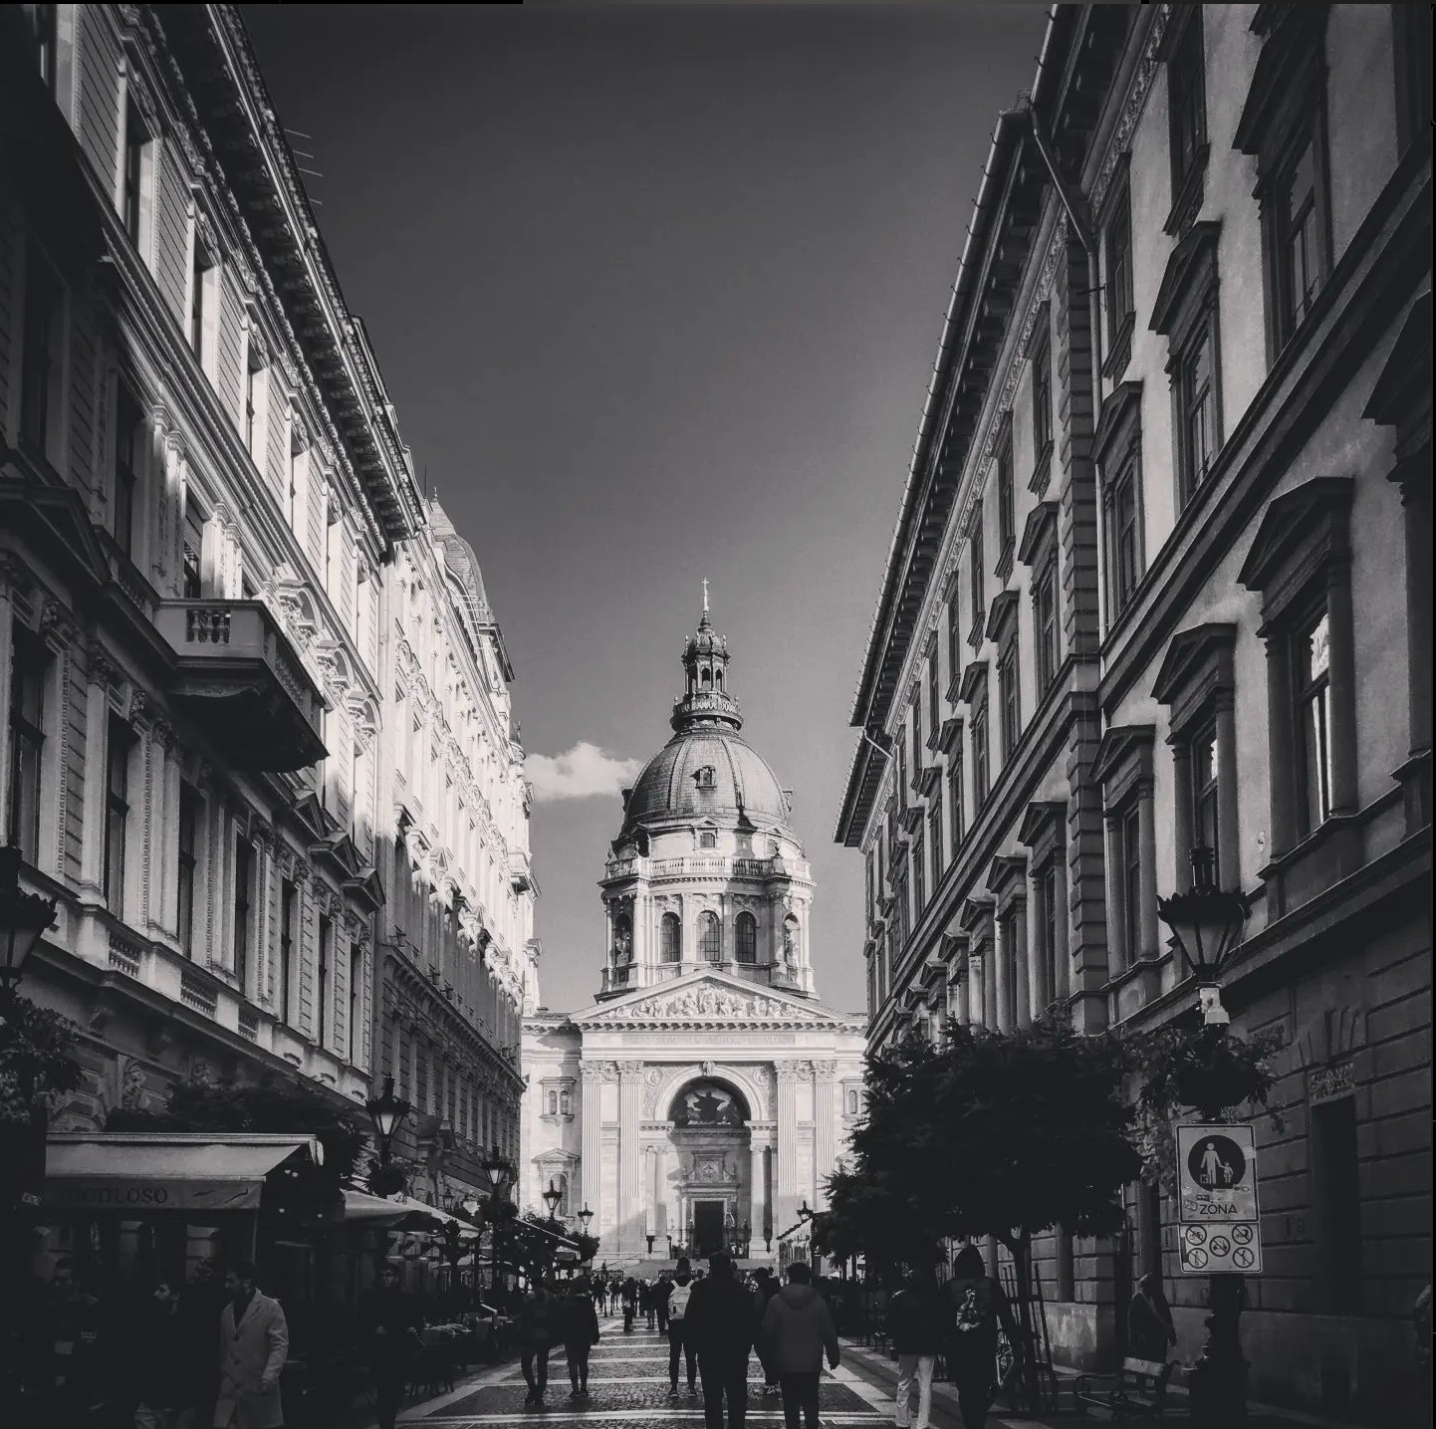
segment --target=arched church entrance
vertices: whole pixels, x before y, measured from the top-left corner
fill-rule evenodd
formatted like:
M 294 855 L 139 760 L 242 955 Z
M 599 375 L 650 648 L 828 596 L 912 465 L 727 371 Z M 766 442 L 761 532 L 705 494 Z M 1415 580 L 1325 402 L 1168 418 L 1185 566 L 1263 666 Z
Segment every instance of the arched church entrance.
M 682 1232 L 679 1238 L 690 1254 L 704 1258 L 718 1251 L 736 1249 L 743 1239 L 743 1227 L 751 1221 L 752 1188 L 750 1183 L 751 1111 L 740 1089 L 718 1077 L 705 1076 L 686 1083 L 674 1096 L 668 1110 L 669 1141 L 675 1152 L 673 1178 Z

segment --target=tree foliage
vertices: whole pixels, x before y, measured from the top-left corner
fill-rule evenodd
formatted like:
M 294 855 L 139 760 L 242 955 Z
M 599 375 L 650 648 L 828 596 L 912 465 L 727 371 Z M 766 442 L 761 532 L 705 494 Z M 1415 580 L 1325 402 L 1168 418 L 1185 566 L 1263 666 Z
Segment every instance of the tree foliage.
M 75 1024 L 52 1010 L 41 1007 L 11 992 L 0 1003 L 0 1123 L 16 1125 L 29 1123 L 36 1097 L 50 1098 L 78 1087 L 82 1079 L 81 1069 L 71 1055 L 78 1039 Z

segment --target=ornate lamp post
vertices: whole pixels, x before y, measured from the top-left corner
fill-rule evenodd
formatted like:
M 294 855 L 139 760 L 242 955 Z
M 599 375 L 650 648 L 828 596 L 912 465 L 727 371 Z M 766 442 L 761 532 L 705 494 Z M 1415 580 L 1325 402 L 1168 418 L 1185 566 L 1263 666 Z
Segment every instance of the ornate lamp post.
M 490 1155 L 481 1162 L 481 1168 L 488 1180 L 492 1190 L 491 1201 L 503 1205 L 507 1202 L 506 1183 L 511 1177 L 515 1169 L 495 1143 Z M 493 1241 L 494 1285 L 503 1284 L 503 1259 L 501 1251 L 504 1215 L 501 1211 L 493 1217 Z
M 557 1223 L 557 1217 L 556 1212 L 558 1204 L 561 1202 L 563 1194 L 556 1186 L 554 1181 L 551 1177 L 548 1187 L 542 1194 L 542 1198 L 548 1208 L 550 1222 Z
M 389 1169 L 391 1157 L 392 1140 L 398 1128 L 411 1109 L 410 1103 L 394 1096 L 394 1077 L 385 1076 L 382 1095 L 367 1101 L 365 1106 L 374 1128 L 378 1150 L 378 1160 L 374 1175 L 371 1179 L 371 1187 L 377 1191 L 384 1186 L 383 1195 L 396 1188 L 390 1185 Z
M 1158 900 L 1158 915 L 1168 926 L 1196 984 L 1203 1026 L 1200 1034 L 1211 1056 L 1225 1035 L 1231 1018 L 1220 1002 L 1219 975 L 1239 945 L 1247 909 L 1240 892 L 1220 890 L 1214 883 L 1214 851 L 1200 844 L 1191 851 L 1193 882 L 1190 891 Z M 1240 1347 L 1240 1316 L 1245 1302 L 1244 1279 L 1239 1273 L 1210 1276 L 1208 1339 L 1191 1377 L 1192 1423 L 1200 1429 L 1217 1429 L 1245 1422 L 1245 1378 L 1247 1366 Z M 1216 1122 L 1229 1101 L 1221 1067 L 1211 1064 L 1192 1077 L 1189 1094 L 1204 1122 Z
M 56 901 L 22 891 L 19 886 L 19 872 L 23 857 L 21 849 L 13 844 L 0 848 L 0 980 L 7 996 L 13 996 L 23 972 L 23 965 L 43 934 L 55 921 Z
M 595 1213 L 586 1205 L 577 1213 L 577 1217 L 581 1224 L 583 1234 L 587 1235 L 591 1221 Z

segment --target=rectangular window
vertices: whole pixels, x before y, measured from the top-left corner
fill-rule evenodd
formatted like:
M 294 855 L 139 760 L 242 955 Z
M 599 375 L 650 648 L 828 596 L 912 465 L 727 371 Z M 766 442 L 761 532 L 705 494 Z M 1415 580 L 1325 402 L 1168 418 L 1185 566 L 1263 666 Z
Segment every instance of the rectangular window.
M 923 740 L 922 717 L 922 704 L 920 698 L 914 698 L 911 705 L 912 774 L 915 779 L 919 777 L 923 766 L 922 744 Z
M 925 849 L 923 836 L 920 831 L 914 838 L 911 849 L 911 857 L 915 920 L 920 917 L 926 903 Z
M 187 956 L 193 957 L 195 909 L 195 891 L 200 800 L 198 793 L 188 785 L 181 783 L 178 825 L 178 936 L 183 950 Z
M 870 849 L 867 855 L 865 866 L 865 904 L 868 925 L 873 923 L 875 911 L 875 850 Z
M 45 705 L 45 683 L 48 671 L 48 653 L 42 640 L 16 625 L 13 638 L 9 719 L 10 731 L 10 766 L 7 772 L 9 820 L 8 842 L 20 848 L 26 861 L 34 865 L 38 860 Z
M 242 993 L 247 990 L 248 963 L 251 939 L 250 916 L 252 899 L 253 853 L 252 847 L 245 839 L 236 839 L 235 851 L 233 923 L 233 971 Z
M 985 692 L 980 702 L 973 710 L 971 722 L 971 733 L 974 770 L 973 775 L 975 807 L 980 808 L 985 803 L 989 788 L 988 724 L 988 702 Z
M 297 891 L 295 885 L 287 879 L 281 885 L 279 955 L 279 1010 L 281 1023 L 287 1026 L 291 1024 L 294 945 L 297 934 Z
M 1332 806 L 1330 729 L 1331 719 L 1329 617 L 1324 609 L 1319 616 L 1308 622 L 1298 633 L 1293 642 L 1294 671 L 1293 678 L 1298 828 L 1299 837 L 1309 834 L 1330 816 Z
M 1051 441 L 1052 432 L 1051 411 L 1051 360 L 1049 343 L 1044 338 L 1032 358 L 1033 432 L 1035 453 L 1039 460 Z
M 950 856 L 955 858 L 961 843 L 964 831 L 963 820 L 963 780 L 961 739 L 954 747 L 948 769 L 948 790 L 950 841 Z
M 329 986 L 331 950 L 333 935 L 333 925 L 328 915 L 320 915 L 319 922 L 317 984 L 317 1041 L 322 1047 L 326 1044 L 329 1031 Z M 424 1091 L 421 1086 L 421 1105 L 423 1101 Z
M 1172 185 L 1174 202 L 1189 178 L 1202 161 L 1207 140 L 1205 94 L 1204 49 L 1201 7 L 1191 7 L 1190 16 L 1168 63 Z
M 1036 669 L 1039 692 L 1044 693 L 1055 682 L 1059 661 L 1057 585 L 1055 556 L 1048 563 L 1038 578 L 1034 599 L 1034 620 L 1036 644 Z
M 1016 965 L 1018 957 L 1016 909 L 1010 906 L 999 915 L 999 944 L 1001 961 L 1000 965 L 1005 975 L 1001 1010 L 1002 1024 L 1011 1029 L 1018 1026 L 1017 986 Z
M 1218 774 L 1217 737 L 1215 723 L 1210 723 L 1190 741 L 1189 751 L 1191 784 L 1192 826 L 1191 835 L 1193 846 L 1204 846 L 1211 849 L 1216 857 L 1215 868 L 1220 869 L 1222 865 L 1218 843 Z
M 118 546 L 128 558 L 133 552 L 133 534 L 139 449 L 142 436 L 142 417 L 138 402 L 123 384 L 118 387 L 115 434 L 113 534 Z
M 22 342 L 20 437 L 35 453 L 49 458 L 54 446 L 59 413 L 63 327 L 63 287 L 56 272 L 38 248 L 30 246 L 25 284 Z
M 1042 870 L 1040 876 L 1040 886 L 1042 898 L 1042 944 L 1041 951 L 1044 962 L 1044 981 L 1042 995 L 1049 1004 L 1056 998 L 1059 985 L 1057 921 L 1059 915 L 1056 871 L 1055 861 L 1049 860 Z
M 122 208 L 122 219 L 126 233 L 137 249 L 140 245 L 144 208 L 145 185 L 148 163 L 147 148 L 151 139 L 136 105 L 131 98 L 127 103 L 125 119 L 125 139 Z
M 1287 340 L 1306 317 L 1322 284 L 1325 270 L 1325 253 L 1319 196 L 1319 156 L 1314 137 L 1309 131 L 1297 144 L 1275 179 L 1271 202 L 1273 255 L 1277 285 L 1277 337 L 1279 345 Z
M 999 692 L 1001 711 L 1002 755 L 1005 763 L 1013 756 L 1021 734 L 1020 695 L 1020 680 L 1017 639 L 1015 631 L 1005 645 L 999 661 Z
M 1134 301 L 1132 275 L 1132 241 L 1130 195 L 1124 184 L 1123 190 L 1118 194 L 1105 236 L 1107 304 L 1109 345 L 1115 350 L 1126 326 L 1134 317 Z
M 1135 801 L 1121 816 L 1119 827 L 1123 933 L 1127 960 L 1130 965 L 1140 957 L 1142 949 L 1141 850 L 1140 807 Z
M 132 737 L 131 728 L 113 714 L 109 719 L 106 758 L 106 790 L 103 880 L 106 902 L 111 913 L 123 917 L 127 827 L 129 808 L 129 760 Z
M 362 988 L 363 958 L 361 945 L 351 942 L 349 968 L 348 999 L 348 1062 L 356 1066 L 362 1045 L 359 1023 L 362 1006 Z
M 1010 435 L 999 445 L 997 463 L 997 482 L 1000 544 L 999 561 L 1006 561 L 1009 552 L 1015 543 L 1015 498 L 1011 440 Z
M 1208 474 L 1219 444 L 1214 375 L 1214 350 L 1213 309 L 1209 308 L 1194 329 L 1185 349 L 1177 359 L 1175 393 L 1178 409 L 1179 473 L 1182 501 L 1186 502 Z
M 928 817 L 929 841 L 931 849 L 934 887 L 939 883 L 944 862 L 943 853 L 943 798 L 940 786 L 934 792 L 930 802 Z
M 52 95 L 56 94 L 58 83 L 58 49 L 57 6 L 50 4 L 24 4 L 22 9 L 29 23 L 35 47 L 38 69 L 43 82 Z
M 260 451 L 256 444 L 256 415 L 258 402 L 257 385 L 262 378 L 262 369 L 248 364 L 245 374 L 243 435 L 246 449 L 259 464 Z
M 895 751 L 897 759 L 896 766 L 896 774 L 898 805 L 899 812 L 906 810 L 907 787 L 907 761 L 906 748 L 899 730 L 899 737 L 894 740 Z
M 935 740 L 939 732 L 941 724 L 941 713 L 939 699 L 939 661 L 935 648 L 929 660 L 928 675 L 928 723 L 930 740 Z
M 960 675 L 961 667 L 960 649 L 961 645 L 960 616 L 957 582 L 955 580 L 947 601 L 947 628 L 949 684 L 954 685 Z
M 980 622 L 982 613 L 985 607 L 984 574 L 984 547 L 983 519 L 980 511 L 974 521 L 969 541 L 971 604 L 974 622 Z
M 1360 1309 L 1362 1280 L 1361 1267 L 1362 1238 L 1358 1140 L 1354 1098 L 1347 1096 L 1311 1107 L 1310 1174 L 1320 1251 L 1317 1261 L 1324 1282 L 1326 1309 L 1336 1312 Z
M 1123 462 L 1107 496 L 1108 542 L 1107 547 L 1109 588 L 1111 596 L 1110 623 L 1128 604 L 1141 578 L 1143 565 L 1138 482 L 1139 469 L 1135 451 Z
M 182 591 L 184 599 L 200 599 L 203 594 L 201 556 L 205 519 L 196 502 L 189 500 L 186 507 L 185 524 L 182 545 Z
M 215 261 L 205 248 L 197 232 L 194 241 L 190 319 L 190 340 L 193 353 L 202 366 L 207 369 L 207 330 L 217 319 L 217 294 L 215 290 Z

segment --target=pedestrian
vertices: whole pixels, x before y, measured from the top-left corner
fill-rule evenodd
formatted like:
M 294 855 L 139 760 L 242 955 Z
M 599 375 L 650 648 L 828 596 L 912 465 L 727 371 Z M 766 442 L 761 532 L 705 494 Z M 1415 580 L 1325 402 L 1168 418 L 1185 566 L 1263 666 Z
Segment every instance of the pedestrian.
M 840 1360 L 839 1344 L 830 1310 L 811 1284 L 811 1267 L 799 1261 L 788 1268 L 788 1283 L 768 1302 L 759 1335 L 767 1371 L 776 1373 L 782 1393 L 786 1429 L 819 1429 L 819 1384 L 825 1351 L 829 1367 L 836 1368 Z
M 590 1349 L 599 1342 L 600 1332 L 593 1299 L 586 1282 L 577 1282 L 563 1308 L 562 1335 L 571 1386 L 570 1397 L 588 1397 L 588 1365 Z
M 919 1267 L 910 1274 L 905 1288 L 892 1297 L 888 1308 L 887 1326 L 891 1347 L 898 1357 L 898 1376 L 896 1389 L 895 1422 L 899 1429 L 930 1429 L 933 1378 L 937 1355 L 943 1347 L 943 1323 L 945 1306 L 931 1267 Z M 910 1397 L 915 1386 L 918 1393 L 917 1421 L 910 1419 Z
M 622 1299 L 625 1334 L 631 1332 L 638 1307 L 639 1297 L 639 1288 L 637 1279 L 631 1275 L 622 1282 Z
M 640 1308 L 645 1317 L 646 1327 L 651 1333 L 655 1328 L 656 1303 L 653 1284 L 649 1279 L 645 1278 L 640 1281 Z
M 133 1418 L 135 1429 L 168 1429 L 177 1424 L 180 1412 L 194 1409 L 188 1392 L 191 1382 L 185 1377 L 183 1323 L 179 1310 L 180 1298 L 167 1281 L 160 1281 L 153 1289 L 149 1305 L 137 1315 L 139 1333 L 137 1337 L 134 1376 L 138 1399 Z
M 952 1340 L 948 1358 L 949 1374 L 956 1387 L 965 1429 L 984 1429 L 994 1390 L 999 1322 L 1006 1331 L 1015 1353 L 1021 1353 L 1021 1339 L 1000 1283 L 987 1274 L 981 1251 L 969 1244 L 960 1251 L 953 1264 L 953 1278 L 946 1289 L 951 1305 L 946 1319 L 951 1328 Z
M 689 1260 L 685 1257 L 678 1260 L 673 1289 L 669 1300 L 668 1311 L 669 1362 L 670 1394 L 678 1394 L 680 1358 L 686 1359 L 688 1390 L 690 1394 L 697 1394 L 697 1376 L 696 1347 L 686 1331 L 686 1313 L 694 1289 Z
M 1160 1275 L 1149 1271 L 1141 1277 L 1127 1310 L 1128 1348 L 1133 1358 L 1165 1364 L 1169 1347 L 1176 1345 L 1176 1335 L 1171 1310 L 1165 1298 Z
M 754 1271 L 755 1286 L 754 1294 L 758 1323 L 761 1325 L 768 1301 L 777 1294 L 781 1286 L 769 1267 L 761 1266 Z M 776 1372 L 770 1369 L 767 1362 L 760 1357 L 764 1372 L 763 1395 L 779 1395 L 781 1391 Z
M 655 1289 L 655 1300 L 658 1332 L 662 1335 L 667 1336 L 669 1319 L 668 1307 L 673 1288 L 670 1272 L 665 1270 L 660 1273 Z
M 720 1252 L 710 1257 L 708 1277 L 691 1291 L 685 1313 L 685 1336 L 694 1347 L 702 1375 L 706 1429 L 725 1429 L 724 1409 L 725 1399 L 730 1429 L 743 1429 L 746 1420 L 748 1363 L 757 1330 L 756 1306 L 751 1291 L 734 1276 L 730 1256 Z
M 528 1390 L 524 1405 L 542 1406 L 547 1384 L 548 1361 L 553 1335 L 559 1317 L 559 1306 L 551 1290 L 542 1278 L 536 1278 L 523 1302 L 520 1318 L 521 1360 L 522 1374 Z
M 282 1429 L 284 1418 L 279 1380 L 288 1356 L 288 1325 L 280 1303 L 257 1290 L 255 1266 L 250 1262 L 239 1262 L 227 1271 L 223 1284 L 229 1298 L 220 1315 L 220 1383 L 214 1418 L 216 1429 Z
M 379 1283 L 361 1298 L 358 1319 L 360 1348 L 366 1362 L 372 1367 L 375 1379 L 376 1410 L 379 1429 L 394 1429 L 398 1409 L 412 1364 L 422 1347 L 419 1335 L 422 1319 L 417 1303 L 402 1289 L 398 1267 L 385 1263 L 380 1270 Z
M 594 1284 L 592 1293 L 596 1311 L 606 1317 L 608 1313 L 608 1286 L 605 1279 L 600 1278 Z

